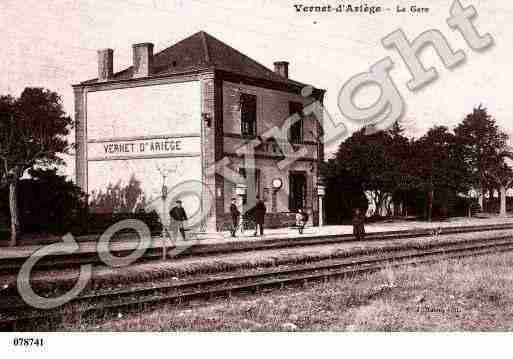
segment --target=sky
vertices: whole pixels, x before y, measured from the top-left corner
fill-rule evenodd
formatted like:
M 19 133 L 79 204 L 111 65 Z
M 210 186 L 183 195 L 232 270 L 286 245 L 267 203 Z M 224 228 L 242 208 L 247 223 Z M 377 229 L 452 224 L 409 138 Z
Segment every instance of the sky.
M 479 15 L 473 22 L 480 34 L 490 33 L 495 45 L 482 53 L 471 50 L 460 34 L 446 25 L 452 0 L 391 1 L 387 0 L 361 1 L 365 4 L 387 7 L 392 11 L 377 14 L 355 13 L 315 13 L 297 12 L 294 5 L 360 4 L 356 1 L 344 2 L 284 0 L 229 1 L 221 0 L 46 0 L 0 0 L 0 32 L 3 46 L 0 52 L 0 94 L 18 95 L 27 86 L 41 86 L 58 92 L 62 97 L 65 110 L 73 117 L 73 94 L 71 85 L 97 76 L 97 49 L 114 48 L 114 70 L 118 71 L 132 65 L 131 44 L 152 41 L 157 52 L 202 29 L 271 69 L 274 61 L 288 60 L 290 78 L 327 90 L 324 106 L 336 122 L 344 122 L 352 131 L 356 128 L 345 121 L 337 106 L 337 100 L 341 87 L 354 75 L 367 71 L 371 65 L 389 55 L 395 64 L 390 74 L 407 105 L 402 122 L 408 136 L 420 137 L 434 124 L 453 127 L 479 104 L 485 106 L 503 129 L 513 138 L 512 66 L 513 44 L 513 3 L 508 0 L 461 0 L 463 7 L 473 5 Z M 381 45 L 381 39 L 397 29 L 402 29 L 410 41 L 428 29 L 436 29 L 443 33 L 453 50 L 464 50 L 466 62 L 451 70 L 445 69 L 433 49 L 428 48 L 420 55 L 426 67 L 434 66 L 438 72 L 438 79 L 415 93 L 405 86 L 411 76 L 398 53 Z M 361 107 L 373 103 L 379 95 L 378 87 L 368 87 L 361 90 L 356 101 Z M 430 8 L 428 13 L 396 13 L 396 6 Z M 68 166 L 62 170 L 73 179 L 74 165 L 72 156 L 66 156 Z M 329 143 L 326 147 L 327 157 L 336 151 L 338 143 Z

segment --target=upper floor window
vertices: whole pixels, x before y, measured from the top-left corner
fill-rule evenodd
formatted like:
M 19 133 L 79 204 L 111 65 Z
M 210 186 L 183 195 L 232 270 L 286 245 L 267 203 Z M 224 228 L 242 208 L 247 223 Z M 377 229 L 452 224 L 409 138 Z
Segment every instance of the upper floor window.
M 257 106 L 257 99 L 256 95 L 242 93 L 241 96 L 241 133 L 243 137 L 256 137 Z
M 289 143 L 303 143 L 303 130 L 304 132 L 303 125 L 303 104 L 296 102 L 289 102 L 289 114 L 292 115 L 296 114 L 300 116 L 300 119 L 292 124 L 289 129 Z

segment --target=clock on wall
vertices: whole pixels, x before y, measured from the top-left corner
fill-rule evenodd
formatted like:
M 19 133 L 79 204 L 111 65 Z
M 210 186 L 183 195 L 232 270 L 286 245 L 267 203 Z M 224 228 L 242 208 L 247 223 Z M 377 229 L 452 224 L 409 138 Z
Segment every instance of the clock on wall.
M 282 187 L 283 183 L 281 179 L 280 178 L 276 178 L 272 180 L 272 187 L 275 189 L 280 189 Z

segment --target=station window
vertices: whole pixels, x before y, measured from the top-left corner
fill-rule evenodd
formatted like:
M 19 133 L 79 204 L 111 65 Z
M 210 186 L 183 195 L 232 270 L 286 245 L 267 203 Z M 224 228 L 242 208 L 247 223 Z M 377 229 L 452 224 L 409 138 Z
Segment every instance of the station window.
M 257 108 L 257 99 L 256 95 L 248 94 L 241 94 L 241 133 L 243 137 L 249 138 L 256 137 Z
M 289 114 L 291 115 L 298 114 L 301 118 L 292 125 L 289 130 L 289 143 L 303 143 L 303 104 L 296 102 L 289 102 Z

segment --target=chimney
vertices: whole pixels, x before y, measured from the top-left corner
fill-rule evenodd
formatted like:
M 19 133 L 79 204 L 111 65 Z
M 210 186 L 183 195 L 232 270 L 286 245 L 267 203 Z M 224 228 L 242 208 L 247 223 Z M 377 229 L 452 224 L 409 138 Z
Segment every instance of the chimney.
M 288 67 L 289 63 L 285 61 L 276 61 L 278 62 L 274 62 L 274 72 L 283 77 L 288 78 Z
M 103 49 L 98 51 L 98 81 L 106 81 L 112 78 L 113 72 L 113 49 Z
M 152 72 L 153 58 L 153 49 L 154 45 L 151 43 L 141 43 L 132 45 L 133 57 L 133 77 L 136 78 L 142 77 L 146 77 L 150 76 Z

